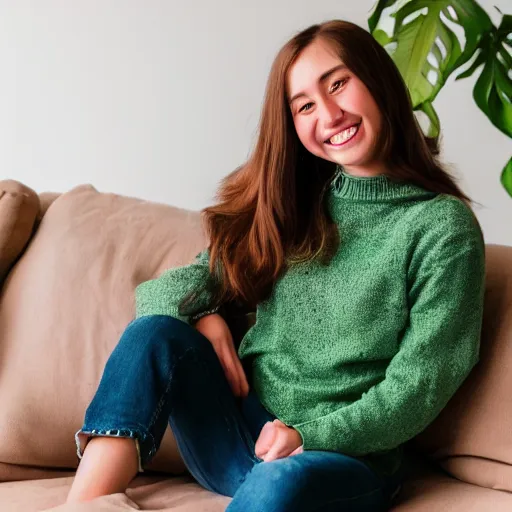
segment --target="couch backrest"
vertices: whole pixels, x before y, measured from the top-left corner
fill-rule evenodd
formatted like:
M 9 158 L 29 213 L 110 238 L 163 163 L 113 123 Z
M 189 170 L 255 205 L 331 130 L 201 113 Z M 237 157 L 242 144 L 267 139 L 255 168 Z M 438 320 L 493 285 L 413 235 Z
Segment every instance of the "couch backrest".
M 81 186 L 54 199 L 24 253 L 5 281 L 0 300 L 0 479 L 11 478 L 1 463 L 60 468 L 74 468 L 78 464 L 73 434 L 81 426 L 86 408 L 96 389 L 106 361 L 124 329 L 134 316 L 134 288 L 141 282 L 157 276 L 167 268 L 189 263 L 206 245 L 199 213 L 112 194 L 101 194 L 91 186 Z M 169 429 L 151 468 L 174 472 L 184 469 Z
M 0 184 L 0 286 L 11 268 L 26 246 L 32 234 L 40 209 L 40 200 L 36 192 L 28 187 L 14 180 L 2 180 Z

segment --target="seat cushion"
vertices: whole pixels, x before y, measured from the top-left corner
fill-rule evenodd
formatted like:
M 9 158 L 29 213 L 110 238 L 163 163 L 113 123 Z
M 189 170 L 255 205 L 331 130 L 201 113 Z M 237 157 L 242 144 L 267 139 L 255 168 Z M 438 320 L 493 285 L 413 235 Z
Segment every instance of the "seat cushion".
M 119 493 L 107 496 L 103 496 L 82 504 L 64 504 L 72 482 L 72 477 L 61 477 L 52 479 L 5 483 L 0 483 L 0 510 L 12 512 L 34 512 L 38 511 L 55 512 L 119 512 L 129 510 L 150 510 L 156 512 L 223 512 L 231 499 L 214 493 L 204 489 L 189 477 L 164 477 L 160 475 L 141 475 L 134 479 L 125 493 Z
M 18 479 L 24 465 L 39 467 L 76 468 L 78 461 L 73 435 L 82 425 L 86 408 L 95 393 L 107 359 L 128 323 L 134 318 L 134 289 L 141 282 L 156 277 L 167 268 L 191 262 L 206 244 L 199 213 L 112 194 L 102 194 L 87 184 L 54 198 L 27 250 L 8 276 L 1 296 L 0 325 L 0 433 L 0 480 L 10 479 L 6 464 L 15 464 Z M 171 432 L 167 429 L 161 448 L 149 468 L 178 473 L 185 470 Z
M 412 468 L 390 512 L 492 512 L 504 512 L 512 510 L 512 494 L 462 482 L 442 472 L 431 464 L 421 462 Z
M 37 480 L 9 483 L 0 483 L 0 509 L 12 512 L 34 512 L 38 511 L 55 512 L 119 512 L 127 510 L 151 510 L 155 512 L 221 512 L 225 510 L 231 499 L 211 492 L 204 489 L 189 477 L 172 477 L 143 475 L 134 479 L 126 493 L 120 493 L 97 498 L 87 503 L 67 505 L 64 503 L 72 482 L 72 477 L 62 477 L 49 480 Z M 440 511 L 459 512 L 509 512 L 512 508 L 512 494 L 480 487 L 462 482 L 443 474 L 429 466 L 421 464 L 413 470 L 389 512 L 436 512 Z

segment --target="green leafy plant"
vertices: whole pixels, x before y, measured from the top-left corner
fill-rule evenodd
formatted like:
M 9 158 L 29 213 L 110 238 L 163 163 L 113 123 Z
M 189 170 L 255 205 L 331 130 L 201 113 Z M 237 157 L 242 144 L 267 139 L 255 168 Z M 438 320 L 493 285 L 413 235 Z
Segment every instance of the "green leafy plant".
M 468 77 L 480 68 L 479 75 L 473 90 L 473 96 L 477 105 L 500 131 L 512 138 L 512 15 L 502 14 L 500 26 L 495 26 L 489 16 L 475 0 L 379 0 L 375 4 L 368 21 L 370 32 L 389 53 L 400 71 L 410 91 L 414 109 L 425 114 L 428 123 L 424 133 L 435 138 L 439 133 L 439 120 L 432 102 L 451 74 L 472 60 L 468 68 L 456 76 L 456 81 Z M 512 156 L 501 173 L 501 183 L 512 198 Z M 462 46 L 456 32 L 463 33 L 465 41 Z M 386 24 L 393 25 L 391 29 L 384 29 Z

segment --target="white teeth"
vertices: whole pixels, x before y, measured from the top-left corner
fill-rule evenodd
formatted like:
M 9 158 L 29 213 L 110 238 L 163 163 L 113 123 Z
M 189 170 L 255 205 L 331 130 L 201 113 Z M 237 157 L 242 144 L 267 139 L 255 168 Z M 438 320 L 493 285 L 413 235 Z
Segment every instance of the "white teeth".
M 353 126 L 335 135 L 329 139 L 330 143 L 336 145 L 340 144 L 344 142 L 353 136 L 357 130 L 358 126 Z

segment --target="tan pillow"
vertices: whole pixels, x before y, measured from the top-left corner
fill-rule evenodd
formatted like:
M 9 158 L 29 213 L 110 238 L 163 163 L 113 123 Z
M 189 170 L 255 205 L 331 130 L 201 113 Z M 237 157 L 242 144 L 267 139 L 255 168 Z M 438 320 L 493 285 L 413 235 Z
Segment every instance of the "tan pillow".
M 134 289 L 140 282 L 156 277 L 167 268 L 188 263 L 206 246 L 199 213 L 111 194 L 101 194 L 89 185 L 78 187 L 56 199 L 43 218 L 30 246 L 6 280 L 0 304 L 0 462 L 45 467 L 75 468 L 78 462 L 73 434 L 81 427 L 86 409 L 99 383 L 106 361 L 126 326 L 134 317 Z M 179 473 L 185 469 L 177 452 L 173 436 L 168 428 L 162 446 L 150 468 Z
M 25 248 L 32 234 L 34 224 L 40 208 L 39 198 L 36 192 L 24 185 L 14 180 L 5 180 L 0 182 L 0 286 L 13 264 Z
M 441 464 L 444 469 L 460 480 L 485 487 L 512 492 L 512 279 L 512 246 L 486 245 L 486 290 L 480 361 L 453 398 L 432 424 L 415 440 L 415 445 Z
M 51 205 L 61 194 L 53 192 L 44 192 L 39 195 L 40 207 L 39 212 L 36 219 L 36 229 L 48 209 Z

